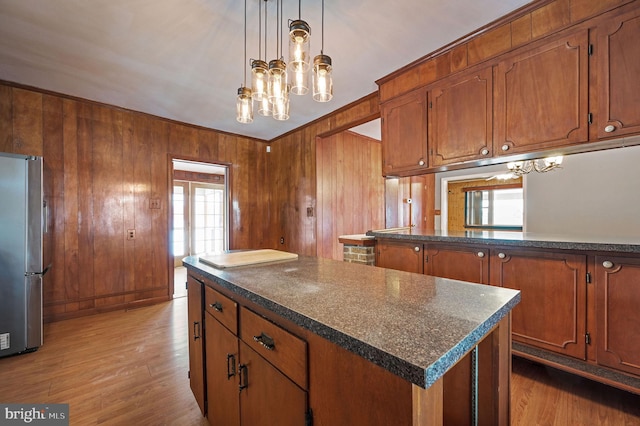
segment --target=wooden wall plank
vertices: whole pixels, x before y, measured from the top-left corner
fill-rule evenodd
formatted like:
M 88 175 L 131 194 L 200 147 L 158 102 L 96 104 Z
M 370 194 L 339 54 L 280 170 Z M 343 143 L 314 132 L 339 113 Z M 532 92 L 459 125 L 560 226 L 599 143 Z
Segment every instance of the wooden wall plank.
M 93 213 L 94 209 L 93 196 L 93 175 L 92 171 L 93 163 L 93 128 L 92 109 L 90 104 L 78 103 L 77 116 L 78 120 L 77 127 L 77 171 L 78 191 L 77 195 L 78 203 L 78 225 L 77 229 L 78 235 L 78 270 L 79 310 L 91 309 L 95 308 L 95 299 L 96 293 L 94 277 L 94 232 Z
M 43 94 L 22 89 L 14 88 L 13 91 L 13 148 L 11 152 L 28 155 L 42 156 L 43 152 L 43 123 L 42 110 Z
M 0 85 L 0 152 L 13 152 L 13 126 L 12 113 L 13 109 L 12 94 L 12 88 L 7 86 Z
M 43 189 L 44 199 L 47 204 L 47 232 L 43 234 L 43 264 L 46 266 L 51 264 L 52 267 L 44 278 L 43 297 L 51 301 L 65 301 L 65 238 L 64 215 L 64 169 L 63 120 L 63 102 L 61 98 L 48 95 L 43 97 Z
M 124 234 L 123 237 L 123 291 L 129 296 L 135 290 L 136 284 L 136 265 L 141 264 L 136 258 L 135 248 L 137 241 L 145 241 L 146 235 L 141 235 L 140 230 L 136 226 L 135 202 L 136 190 L 136 185 L 140 184 L 135 173 L 137 171 L 136 154 L 138 145 L 134 140 L 134 118 L 133 114 L 124 114 L 122 125 L 122 192 L 123 196 L 122 205 L 123 221 L 122 226 Z M 127 231 L 135 228 L 137 239 L 130 240 L 127 236 Z M 144 158 L 142 167 L 149 162 Z M 149 182 L 147 178 L 144 183 Z
M 475 38 L 468 43 L 468 61 L 469 65 L 476 64 L 500 53 L 508 51 L 511 47 L 511 28 L 509 24 L 505 24 Z
M 93 105 L 92 110 L 92 163 L 91 168 L 92 180 L 93 216 L 93 253 L 95 294 L 101 296 L 124 293 L 124 243 L 126 236 L 124 226 L 123 154 L 122 131 L 122 112 L 101 106 Z

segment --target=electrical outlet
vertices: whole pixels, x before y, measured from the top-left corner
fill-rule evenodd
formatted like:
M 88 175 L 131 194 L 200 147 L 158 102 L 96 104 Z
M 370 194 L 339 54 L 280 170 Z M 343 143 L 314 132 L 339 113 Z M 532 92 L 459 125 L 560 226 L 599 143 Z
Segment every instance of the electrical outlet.
M 314 215 L 314 211 L 313 207 L 307 207 L 307 217 L 313 217 Z
M 128 230 L 127 231 L 127 238 L 128 240 L 132 240 L 135 239 L 135 229 L 130 229 Z
M 154 198 L 149 200 L 149 208 L 152 209 L 160 209 L 161 207 L 160 199 L 156 198 Z
M 285 242 L 285 241 L 284 237 L 281 237 L 280 240 L 280 244 L 282 244 L 282 246 Z

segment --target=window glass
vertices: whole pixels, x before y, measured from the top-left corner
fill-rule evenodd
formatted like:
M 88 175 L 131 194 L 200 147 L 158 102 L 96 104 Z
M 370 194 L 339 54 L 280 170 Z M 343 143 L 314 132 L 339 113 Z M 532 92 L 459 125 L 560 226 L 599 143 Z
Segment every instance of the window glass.
M 505 229 L 522 230 L 523 222 L 524 205 L 523 192 L 523 188 L 512 188 L 502 189 L 496 188 L 494 189 L 489 189 L 467 190 L 465 197 L 465 227 L 470 228 L 496 228 Z

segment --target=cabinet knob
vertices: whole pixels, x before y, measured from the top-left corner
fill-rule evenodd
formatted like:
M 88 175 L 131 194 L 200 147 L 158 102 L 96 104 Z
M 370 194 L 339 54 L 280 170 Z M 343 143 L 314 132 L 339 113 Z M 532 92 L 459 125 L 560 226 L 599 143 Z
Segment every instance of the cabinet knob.
M 221 303 L 217 301 L 216 302 L 209 305 L 210 307 L 211 308 L 218 312 L 222 312 L 223 311 L 223 307 Z
M 485 253 L 481 251 L 477 253 L 477 255 L 479 258 L 483 258 L 485 255 Z
M 489 154 L 489 150 L 485 148 L 481 150 L 481 154 L 485 156 Z
M 509 145 L 505 144 L 503 146 L 502 144 L 501 150 L 504 151 L 508 151 L 509 149 Z
M 418 163 L 419 166 L 423 166 L 425 163 L 423 159 L 420 159 Z
M 501 252 L 499 254 L 498 252 L 498 256 L 500 259 L 504 259 L 506 256 L 506 254 Z
M 604 261 L 602 264 L 603 267 L 607 269 L 609 269 L 613 267 L 614 266 L 613 262 L 609 261 Z
M 421 251 L 420 250 L 420 248 L 421 247 L 418 246 L 414 247 L 414 251 L 417 252 Z
M 616 130 L 616 127 L 613 125 L 607 125 L 604 129 L 605 132 L 610 133 Z

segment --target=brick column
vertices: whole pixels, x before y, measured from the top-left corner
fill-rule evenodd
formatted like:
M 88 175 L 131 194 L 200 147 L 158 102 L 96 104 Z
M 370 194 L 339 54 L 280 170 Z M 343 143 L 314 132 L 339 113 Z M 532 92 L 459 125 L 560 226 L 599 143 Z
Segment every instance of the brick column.
M 345 236 L 340 236 L 339 241 L 344 244 L 343 253 L 343 261 L 351 263 L 356 263 L 374 266 L 375 264 L 375 239 L 372 237 L 368 237 L 365 235 L 349 235 Z

